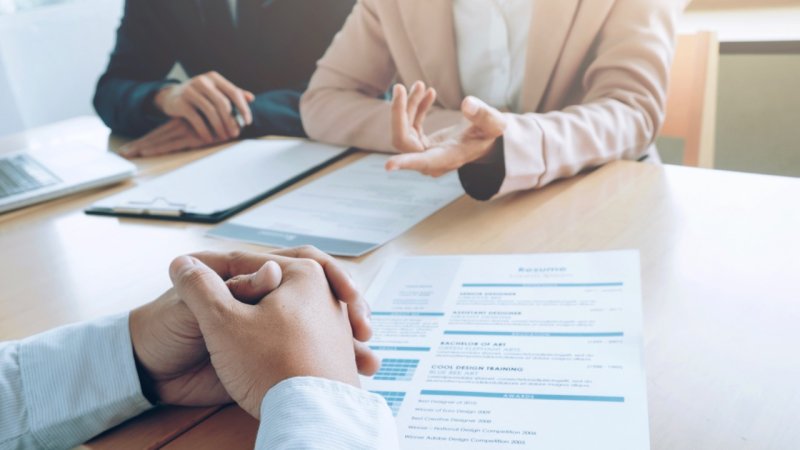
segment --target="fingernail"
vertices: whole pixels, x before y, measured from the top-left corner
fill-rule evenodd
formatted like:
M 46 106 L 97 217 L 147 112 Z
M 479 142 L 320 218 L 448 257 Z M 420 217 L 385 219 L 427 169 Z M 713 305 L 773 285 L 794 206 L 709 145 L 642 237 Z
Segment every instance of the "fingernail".
M 471 97 L 467 97 L 464 101 L 462 107 L 463 112 L 469 115 L 473 115 L 478 112 L 479 106 L 477 102 Z
M 273 266 L 276 264 L 272 261 L 269 261 L 263 265 L 254 275 L 254 280 L 258 285 L 262 285 L 272 280 L 268 279 L 272 276 L 272 270 L 274 270 Z
M 184 255 L 176 258 L 170 266 L 170 273 L 173 278 L 179 276 L 186 271 L 190 267 L 195 266 L 196 263 L 194 258 Z

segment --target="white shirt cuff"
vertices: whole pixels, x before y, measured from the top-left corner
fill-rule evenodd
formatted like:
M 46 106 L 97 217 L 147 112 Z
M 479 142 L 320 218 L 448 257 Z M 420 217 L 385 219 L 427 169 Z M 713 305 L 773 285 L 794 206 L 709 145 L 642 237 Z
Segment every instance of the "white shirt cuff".
M 398 449 L 397 432 L 392 414 L 384 399 L 379 395 L 342 383 L 314 377 L 295 377 L 283 381 L 270 389 L 263 399 L 261 407 L 261 422 L 255 449 L 276 449 L 293 448 L 316 449 Z
M 63 448 L 79 444 L 101 432 L 145 411 L 152 406 L 143 396 L 134 361 L 128 321 L 128 312 L 87 323 L 62 327 L 24 340 L 19 343 L 18 354 L 22 384 L 28 417 L 29 432 L 41 448 Z

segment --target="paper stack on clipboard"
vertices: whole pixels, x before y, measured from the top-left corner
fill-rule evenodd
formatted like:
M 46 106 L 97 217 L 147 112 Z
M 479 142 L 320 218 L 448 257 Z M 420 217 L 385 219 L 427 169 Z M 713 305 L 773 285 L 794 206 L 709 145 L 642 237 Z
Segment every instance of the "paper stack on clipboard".
M 347 148 L 331 146 L 298 139 L 284 140 L 249 140 L 238 144 L 121 193 L 104 199 L 84 211 L 89 214 L 152 218 L 212 223 L 221 221 L 271 195 L 347 154 Z

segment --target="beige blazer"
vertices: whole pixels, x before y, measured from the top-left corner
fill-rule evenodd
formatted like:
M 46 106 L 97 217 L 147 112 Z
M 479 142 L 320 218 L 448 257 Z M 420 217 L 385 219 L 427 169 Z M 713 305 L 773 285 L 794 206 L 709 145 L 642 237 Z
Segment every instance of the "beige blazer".
M 647 156 L 663 122 L 668 78 L 674 50 L 676 22 L 685 5 L 685 0 L 535 0 L 527 53 L 525 82 L 522 91 L 522 114 L 508 113 L 509 125 L 503 137 L 503 157 L 496 168 L 488 164 L 460 174 L 468 193 L 482 199 L 518 190 L 534 188 L 617 159 L 637 160 Z M 300 105 L 303 124 L 308 134 L 316 140 L 377 151 L 392 152 L 389 103 L 380 98 L 395 81 L 409 85 L 419 79 L 438 90 L 437 104 L 425 123 L 426 131 L 434 131 L 463 121 L 459 108 L 464 95 L 460 85 L 451 0 L 360 0 L 318 65 Z M 497 185 L 476 196 L 470 188 L 494 178 Z

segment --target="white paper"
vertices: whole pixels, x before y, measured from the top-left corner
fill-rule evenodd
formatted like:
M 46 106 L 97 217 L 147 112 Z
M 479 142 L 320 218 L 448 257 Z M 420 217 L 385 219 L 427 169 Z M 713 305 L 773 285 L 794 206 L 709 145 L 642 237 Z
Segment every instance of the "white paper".
M 372 154 L 236 218 L 210 231 L 210 235 L 277 247 L 288 247 L 300 245 L 313 245 L 328 253 L 346 256 L 359 256 L 396 237 L 464 194 L 456 173 L 451 173 L 439 178 L 430 178 L 415 172 L 405 171 L 387 173 L 384 168 L 388 155 Z
M 93 208 L 113 210 L 123 208 L 131 210 L 174 210 L 196 214 L 215 214 L 235 207 L 276 189 L 342 155 L 348 148 L 326 145 L 299 139 L 278 139 L 274 140 L 246 140 L 156 178 L 147 181 L 136 187 L 106 198 L 95 204 Z
M 419 450 L 449 448 L 479 449 L 508 448 L 641 450 L 649 448 L 645 377 L 642 360 L 641 297 L 638 251 L 620 251 L 607 253 L 477 256 L 406 257 L 386 264 L 366 295 L 373 309 L 372 321 L 376 333 L 369 343 L 382 359 L 382 369 L 372 378 L 362 378 L 362 386 L 385 397 L 395 413 L 402 448 Z

